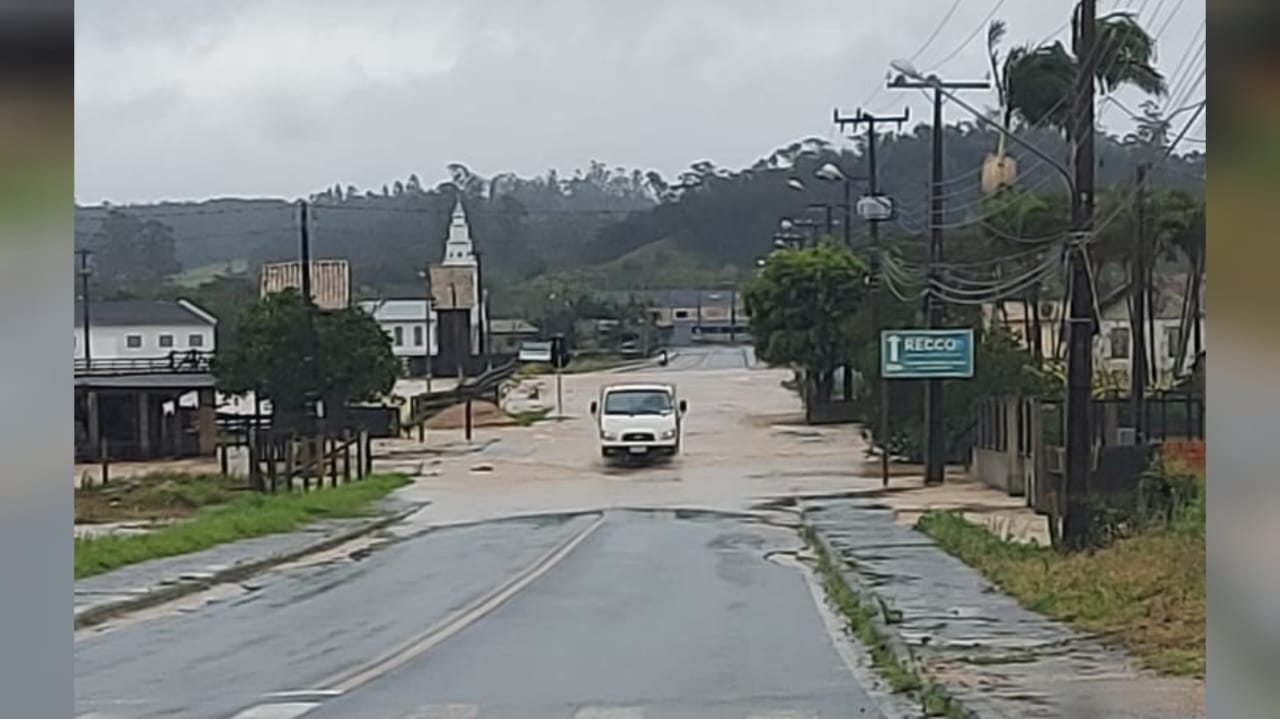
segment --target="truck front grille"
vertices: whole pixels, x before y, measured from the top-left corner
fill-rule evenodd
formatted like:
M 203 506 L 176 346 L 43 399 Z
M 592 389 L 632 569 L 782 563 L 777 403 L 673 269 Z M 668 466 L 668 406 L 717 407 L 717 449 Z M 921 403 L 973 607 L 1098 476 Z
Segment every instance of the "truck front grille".
M 655 437 L 652 433 L 636 432 L 622 434 L 621 440 L 625 442 L 650 442 L 655 441 Z

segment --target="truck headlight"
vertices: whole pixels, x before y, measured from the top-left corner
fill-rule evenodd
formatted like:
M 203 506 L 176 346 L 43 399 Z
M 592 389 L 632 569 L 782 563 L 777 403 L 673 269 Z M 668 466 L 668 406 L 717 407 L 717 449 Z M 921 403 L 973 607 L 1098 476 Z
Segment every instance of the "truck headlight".
M 601 431 L 600 436 L 601 439 L 607 441 L 616 441 L 618 437 L 617 434 L 611 432 Z
M 676 435 L 676 429 L 669 429 L 662 432 L 661 437 L 664 440 L 668 440 L 674 438 Z

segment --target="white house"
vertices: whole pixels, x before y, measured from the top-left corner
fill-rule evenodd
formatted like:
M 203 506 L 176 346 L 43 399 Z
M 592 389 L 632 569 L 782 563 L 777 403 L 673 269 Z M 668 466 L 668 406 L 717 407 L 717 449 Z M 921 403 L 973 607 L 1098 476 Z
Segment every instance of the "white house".
M 138 301 L 96 302 L 89 305 L 88 358 L 91 362 L 138 359 L 165 359 L 176 353 L 184 353 L 194 350 L 204 353 L 215 351 L 216 318 L 189 301 L 179 300 L 175 302 Z M 78 366 L 86 361 L 84 303 L 75 303 L 74 357 Z
M 1192 371 L 1196 358 L 1192 336 L 1183 341 L 1183 308 L 1186 280 L 1186 275 L 1156 277 L 1157 291 L 1154 305 L 1147 310 L 1150 314 L 1148 330 L 1154 325 L 1154 339 L 1148 338 L 1148 343 L 1154 342 L 1154 354 L 1149 352 L 1148 363 L 1162 383 L 1173 379 L 1180 367 L 1182 374 Z M 1130 293 L 1126 287 L 1111 295 L 1100 299 L 1101 327 L 1095 346 L 1094 357 L 1095 367 L 1111 374 L 1121 381 L 1127 382 L 1132 359 L 1133 339 L 1131 328 L 1129 304 Z M 1202 290 L 1199 311 L 1190 313 L 1192 322 L 1198 316 L 1203 344 L 1205 315 L 1204 294 Z M 1186 325 L 1189 332 L 1194 326 L 1190 320 Z
M 391 339 L 394 355 L 412 364 L 424 362 L 428 353 L 434 355 L 438 349 L 435 315 L 434 309 L 428 313 L 428 303 L 425 299 L 393 299 L 361 301 L 359 307 L 372 316 Z

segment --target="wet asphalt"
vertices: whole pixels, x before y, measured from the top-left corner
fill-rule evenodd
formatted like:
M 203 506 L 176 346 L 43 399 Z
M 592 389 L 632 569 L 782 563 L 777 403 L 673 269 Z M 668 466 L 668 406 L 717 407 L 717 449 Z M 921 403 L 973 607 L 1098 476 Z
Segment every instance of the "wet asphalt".
M 865 668 L 851 670 L 848 647 L 832 636 L 834 620 L 820 608 L 811 579 L 785 557 L 801 545 L 795 530 L 724 515 L 619 510 L 596 514 L 501 520 L 414 533 L 392 532 L 371 548 L 261 575 L 202 604 L 80 633 L 74 646 L 77 719 L 502 719 L 733 719 L 887 718 L 884 695 L 874 688 Z M 680 352 L 663 371 L 723 370 L 757 366 L 750 347 L 707 347 Z M 442 639 L 432 631 L 523 575 L 528 582 L 481 616 L 469 616 Z M 562 550 L 555 563 L 541 563 Z M 540 565 L 545 573 L 525 574 Z
M 596 717 L 733 718 L 885 717 L 837 650 L 803 572 L 768 555 L 797 548 L 795 532 L 734 517 L 618 511 L 600 515 L 500 521 L 437 530 L 388 542 L 354 557 L 262 575 L 241 594 L 191 611 L 129 623 L 78 639 L 75 646 L 76 716 L 98 719 L 132 718 L 382 719 Z M 477 600 L 572 538 L 585 537 L 556 563 L 496 608 L 425 651 L 384 666 L 339 693 L 337 676 L 359 669 Z

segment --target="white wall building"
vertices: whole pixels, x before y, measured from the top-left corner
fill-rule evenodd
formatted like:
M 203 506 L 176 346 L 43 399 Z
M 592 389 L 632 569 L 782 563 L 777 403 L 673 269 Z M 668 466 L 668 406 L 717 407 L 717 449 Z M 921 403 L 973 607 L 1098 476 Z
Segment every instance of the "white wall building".
M 1192 335 L 1183 340 L 1183 301 L 1185 277 L 1174 277 L 1158 283 L 1159 288 L 1154 306 L 1149 309 L 1148 333 L 1154 325 L 1154 334 L 1147 341 L 1154 344 L 1154 354 L 1148 353 L 1147 364 L 1153 368 L 1161 383 L 1170 383 L 1178 375 L 1190 372 L 1195 365 L 1196 357 Z M 1129 375 L 1133 352 L 1133 340 L 1129 309 L 1129 295 L 1126 289 L 1100 302 L 1101 326 L 1094 350 L 1094 366 L 1109 373 L 1126 382 Z M 1192 310 L 1192 320 L 1198 315 L 1203 350 L 1204 338 L 1204 293 L 1200 292 L 1201 301 L 1198 313 Z M 1193 323 L 1188 321 L 1186 331 L 1193 332 Z
M 438 349 L 435 315 L 433 310 L 428 317 L 428 304 L 426 299 L 389 299 L 363 301 L 359 303 L 360 308 L 373 317 L 391 339 L 394 355 L 404 358 L 425 358 L 429 352 L 434 356 Z
M 188 300 L 173 302 L 129 301 L 89 303 L 88 357 L 91 362 L 128 360 L 167 359 L 174 353 L 183 353 L 194 350 L 204 353 L 215 351 L 217 319 Z M 84 306 L 76 302 L 74 314 L 74 356 L 77 366 L 82 366 L 86 359 L 86 348 L 84 332 Z

